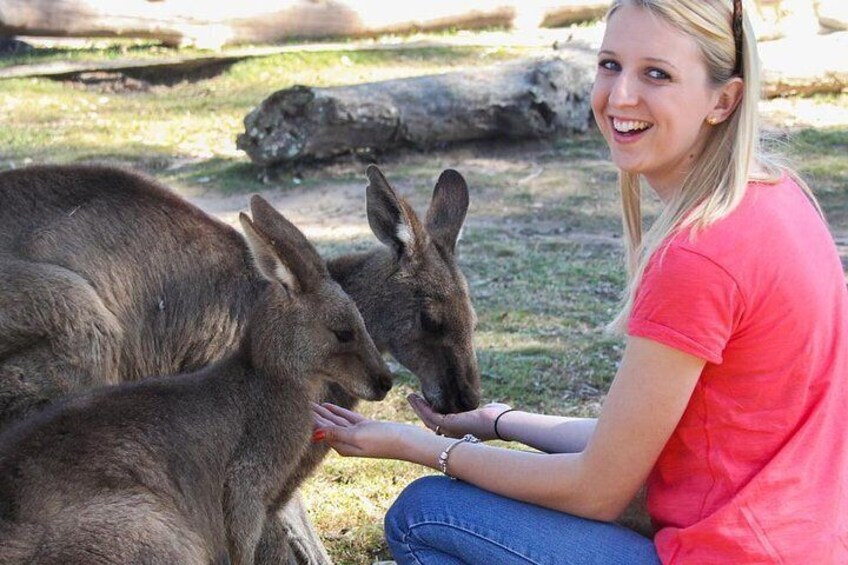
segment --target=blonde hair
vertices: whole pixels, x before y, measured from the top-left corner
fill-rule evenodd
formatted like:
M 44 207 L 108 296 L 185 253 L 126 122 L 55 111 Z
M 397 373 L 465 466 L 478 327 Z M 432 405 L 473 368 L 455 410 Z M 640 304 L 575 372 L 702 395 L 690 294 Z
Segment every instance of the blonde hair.
M 628 275 L 621 308 L 615 319 L 609 325 L 609 330 L 625 333 L 637 290 L 646 266 L 650 259 L 672 235 L 683 229 L 691 226 L 693 234 L 727 215 L 736 208 L 744 196 L 752 167 L 758 165 L 757 181 L 777 183 L 783 171 L 777 163 L 761 151 L 759 135 L 758 104 L 760 93 L 759 64 L 754 36 L 749 19 L 743 14 L 743 42 L 741 71 L 744 87 L 740 103 L 728 119 L 712 127 L 703 150 L 685 179 L 681 188 L 668 203 L 643 237 L 641 206 L 641 180 L 639 174 L 620 171 L 619 179 Z M 733 0 L 615 0 L 607 15 L 607 19 L 625 3 L 646 9 L 693 38 L 697 43 L 704 58 L 712 85 L 719 86 L 733 78 L 736 65 L 736 50 L 731 24 Z M 806 184 L 793 173 L 788 171 L 805 191 L 815 204 L 815 200 Z

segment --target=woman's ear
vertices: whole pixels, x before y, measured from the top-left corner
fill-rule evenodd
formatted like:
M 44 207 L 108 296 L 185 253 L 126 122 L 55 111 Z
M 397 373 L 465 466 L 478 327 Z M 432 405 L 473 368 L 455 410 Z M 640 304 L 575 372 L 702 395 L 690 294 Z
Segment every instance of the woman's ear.
M 738 77 L 733 77 L 718 90 L 718 95 L 714 106 L 707 117 L 707 121 L 712 125 L 720 123 L 728 119 L 732 114 L 742 100 L 744 89 L 744 81 Z

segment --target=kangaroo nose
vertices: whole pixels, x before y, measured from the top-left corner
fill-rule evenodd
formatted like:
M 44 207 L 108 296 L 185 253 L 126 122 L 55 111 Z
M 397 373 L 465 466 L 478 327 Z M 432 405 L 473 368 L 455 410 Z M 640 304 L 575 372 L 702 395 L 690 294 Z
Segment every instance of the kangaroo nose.
M 393 384 L 393 375 L 389 372 L 378 375 L 374 382 L 374 391 L 378 397 L 377 400 L 382 400 L 392 388 Z
M 392 376 L 389 372 L 381 379 L 380 386 L 384 393 L 390 391 L 393 386 L 393 380 Z
M 475 409 L 479 406 L 480 398 L 480 394 L 476 391 L 469 389 L 467 389 L 460 392 L 459 399 L 459 405 L 460 411 L 469 411 Z

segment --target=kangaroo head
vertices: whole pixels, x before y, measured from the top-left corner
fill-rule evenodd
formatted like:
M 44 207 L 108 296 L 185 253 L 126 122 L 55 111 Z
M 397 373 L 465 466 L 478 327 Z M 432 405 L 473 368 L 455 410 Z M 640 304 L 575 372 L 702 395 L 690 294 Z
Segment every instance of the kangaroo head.
M 392 385 L 392 376 L 367 331 L 361 316 L 353 301 L 330 276 L 323 260 L 301 232 L 261 197 L 255 195 L 251 200 L 252 221 L 245 213 L 240 214 L 240 220 L 257 269 L 269 284 L 256 306 L 249 324 L 251 357 L 255 365 L 272 374 L 283 372 L 290 375 L 317 376 L 337 383 L 354 396 L 369 400 L 382 400 Z
M 388 274 L 380 289 L 381 296 L 372 300 L 357 300 L 372 336 L 377 344 L 388 351 L 420 379 L 423 394 L 436 410 L 443 412 L 465 411 L 477 407 L 480 397 L 480 375 L 472 340 L 477 318 L 470 300 L 466 281 L 457 264 L 455 250 L 469 202 L 467 185 L 460 173 L 446 169 L 438 180 L 423 224 L 408 204 L 397 195 L 379 169 L 373 165 L 368 167 L 367 208 L 368 220 L 374 234 L 389 249 L 392 265 L 385 270 Z

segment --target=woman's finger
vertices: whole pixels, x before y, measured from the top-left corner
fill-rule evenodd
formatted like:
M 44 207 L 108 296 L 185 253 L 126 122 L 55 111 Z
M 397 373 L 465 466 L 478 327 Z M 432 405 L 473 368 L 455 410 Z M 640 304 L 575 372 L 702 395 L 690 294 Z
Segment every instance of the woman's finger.
M 322 428 L 316 431 L 313 438 L 319 441 L 323 441 L 340 454 L 346 456 L 367 456 L 363 449 L 355 443 L 355 432 L 350 428 L 344 428 L 333 426 L 334 427 Z
M 313 420 L 316 428 L 326 427 L 330 427 L 336 425 L 335 423 L 328 420 L 313 412 Z
M 416 394 L 410 394 L 407 398 L 410 405 L 425 425 L 429 428 L 435 430 L 437 426 L 441 425 L 444 419 L 444 415 L 434 412 L 424 398 Z
M 337 425 L 344 426 L 348 426 L 356 421 L 354 421 L 330 410 L 329 407 L 334 405 L 325 403 L 321 405 L 315 404 L 312 408 L 314 413 Z
M 343 418 L 347 421 L 354 424 L 367 420 L 364 416 L 352 411 L 331 403 L 324 403 L 320 406 L 333 414 Z

